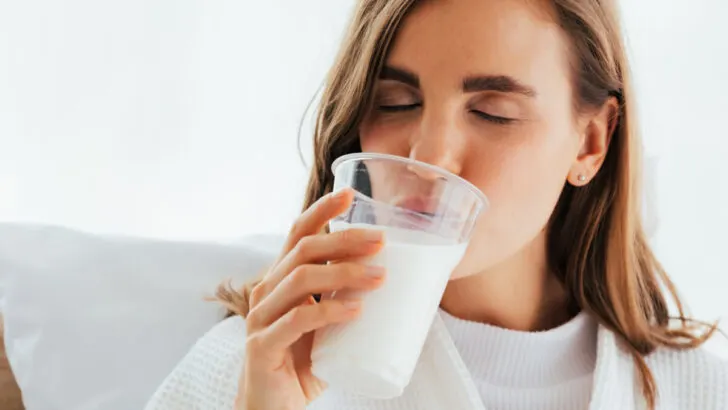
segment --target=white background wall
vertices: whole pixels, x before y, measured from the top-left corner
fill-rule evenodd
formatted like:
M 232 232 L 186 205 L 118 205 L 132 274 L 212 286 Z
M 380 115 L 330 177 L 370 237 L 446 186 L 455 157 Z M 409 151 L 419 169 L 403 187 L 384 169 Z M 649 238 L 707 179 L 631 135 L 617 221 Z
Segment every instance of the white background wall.
M 60 224 L 88 230 L 180 239 L 234 238 L 253 232 L 284 232 L 299 209 L 307 171 L 299 159 L 296 143 L 299 121 L 331 62 L 353 3 L 349 0 L 265 0 L 129 0 L 122 2 L 101 2 L 93 0 L 5 0 L 0 2 L 0 221 L 27 221 Z M 640 100 L 642 122 L 648 153 L 659 156 L 656 184 L 660 224 L 655 248 L 687 297 L 696 314 L 709 318 L 728 313 L 728 265 L 724 257 L 728 243 L 723 237 L 728 225 L 728 171 L 722 160 L 728 157 L 728 135 L 725 124 L 728 110 L 727 3 L 721 0 L 625 0 L 623 5 Z M 304 148 L 308 148 L 311 126 L 304 126 Z

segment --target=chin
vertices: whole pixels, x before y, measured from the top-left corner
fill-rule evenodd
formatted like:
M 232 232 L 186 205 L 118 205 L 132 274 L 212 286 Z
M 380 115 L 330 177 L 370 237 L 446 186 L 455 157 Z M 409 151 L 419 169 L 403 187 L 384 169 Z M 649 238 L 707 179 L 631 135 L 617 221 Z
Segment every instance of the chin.
M 449 281 L 455 281 L 459 279 L 465 278 L 473 275 L 477 273 L 475 272 L 462 272 L 454 271 L 452 275 L 450 276 Z
M 468 263 L 465 259 L 453 270 L 449 280 L 451 281 L 464 278 L 478 274 L 488 270 L 494 264 L 479 264 L 476 268 L 472 263 Z

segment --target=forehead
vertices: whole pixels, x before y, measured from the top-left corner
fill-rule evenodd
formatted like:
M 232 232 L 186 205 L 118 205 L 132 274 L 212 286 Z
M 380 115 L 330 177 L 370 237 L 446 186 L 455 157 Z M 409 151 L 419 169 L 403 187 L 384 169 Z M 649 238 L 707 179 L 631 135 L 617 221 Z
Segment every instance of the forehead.
M 493 74 L 510 75 L 534 84 L 546 81 L 555 81 L 568 78 L 568 44 L 560 28 L 556 23 L 544 1 L 524 0 L 432 0 L 422 2 L 404 19 L 392 46 L 387 61 L 390 65 L 406 68 L 418 74 L 426 82 L 429 75 L 458 77 L 458 81 L 463 77 L 475 74 Z

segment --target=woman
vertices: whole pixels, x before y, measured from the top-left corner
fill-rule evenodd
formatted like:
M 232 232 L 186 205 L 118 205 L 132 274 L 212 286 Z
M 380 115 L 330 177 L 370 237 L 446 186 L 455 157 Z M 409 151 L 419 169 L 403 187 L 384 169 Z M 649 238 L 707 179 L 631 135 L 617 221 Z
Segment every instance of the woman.
M 431 0 L 360 0 L 343 47 L 331 72 L 319 107 L 315 141 L 315 160 L 301 217 L 294 225 L 279 259 L 261 280 L 238 292 L 223 288 L 218 296 L 235 314 L 205 335 L 153 396 L 148 409 L 304 409 L 423 409 L 728 409 L 728 365 L 698 347 L 716 330 L 685 319 L 675 289 L 647 245 L 639 215 L 640 142 L 635 126 L 633 93 L 615 5 L 610 0 Z M 309 295 L 345 288 L 376 289 L 387 277 L 380 272 L 369 272 L 354 262 L 326 265 L 321 262 L 375 254 L 382 245 L 382 236 L 368 231 L 322 234 L 326 221 L 345 210 L 352 198 L 349 192 L 325 195 L 332 189 L 331 163 L 338 156 L 359 150 L 407 156 L 445 168 L 472 182 L 489 197 L 491 207 L 480 219 L 466 255 L 453 274 L 414 377 L 402 397 L 389 401 L 369 400 L 329 389 L 310 372 L 311 333 L 325 325 L 354 319 L 360 306 L 329 300 L 318 303 Z M 674 323 L 668 315 L 668 297 L 677 304 L 681 320 Z

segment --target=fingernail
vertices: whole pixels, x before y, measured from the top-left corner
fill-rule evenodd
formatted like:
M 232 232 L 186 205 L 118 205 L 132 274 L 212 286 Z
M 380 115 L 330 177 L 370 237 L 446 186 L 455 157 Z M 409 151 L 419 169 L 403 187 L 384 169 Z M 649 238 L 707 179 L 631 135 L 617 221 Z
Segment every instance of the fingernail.
M 357 310 L 359 309 L 361 305 L 361 301 L 359 300 L 348 300 L 343 302 L 344 307 L 348 309 L 349 310 Z
M 383 277 L 385 273 L 385 269 L 383 267 L 379 266 L 367 266 L 366 269 L 366 274 L 369 276 L 377 278 Z
M 332 200 L 335 201 L 340 201 L 346 197 L 346 193 L 349 191 L 346 189 L 341 189 L 335 192 L 332 192 L 331 197 Z
M 364 239 L 369 242 L 376 243 L 380 243 L 382 242 L 384 238 L 384 234 L 382 231 L 378 230 L 370 229 L 365 229 L 363 235 Z

